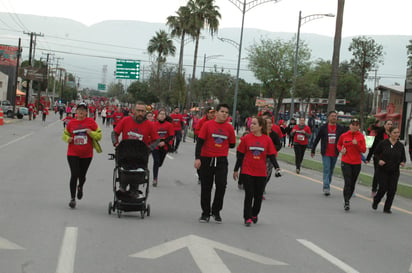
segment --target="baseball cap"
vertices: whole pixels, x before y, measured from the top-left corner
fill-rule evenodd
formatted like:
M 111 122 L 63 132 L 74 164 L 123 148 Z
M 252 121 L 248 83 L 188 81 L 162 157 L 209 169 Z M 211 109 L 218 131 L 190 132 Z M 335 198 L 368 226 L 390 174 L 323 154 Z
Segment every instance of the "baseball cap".
M 84 102 L 80 102 L 77 106 L 77 108 L 85 108 L 83 109 L 87 110 L 87 104 Z
M 214 112 L 215 111 L 214 107 L 207 107 L 206 110 L 207 113 L 212 112 Z
M 350 124 L 359 124 L 359 120 L 356 118 L 353 119 L 352 118 Z

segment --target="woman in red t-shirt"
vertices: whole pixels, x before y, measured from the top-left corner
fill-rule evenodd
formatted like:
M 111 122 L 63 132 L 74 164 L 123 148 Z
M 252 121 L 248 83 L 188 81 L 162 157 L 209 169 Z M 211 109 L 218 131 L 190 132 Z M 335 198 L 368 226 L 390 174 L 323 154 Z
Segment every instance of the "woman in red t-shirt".
M 76 118 L 71 120 L 67 125 L 62 137 L 64 141 L 68 143 L 68 149 L 67 156 L 70 169 L 71 172 L 70 185 L 71 200 L 69 204 L 70 208 L 75 208 L 76 204 L 75 197 L 77 188 L 77 198 L 80 200 L 83 196 L 83 187 L 86 180 L 86 174 L 93 157 L 93 140 L 97 141 L 101 139 L 102 133 L 94 119 L 87 117 L 87 105 L 84 103 L 80 103 L 76 109 Z
M 266 158 L 269 157 L 277 172 L 280 170 L 275 156 L 276 150 L 271 139 L 267 134 L 267 128 L 266 121 L 261 117 L 252 118 L 250 129 L 251 129 L 251 133 L 243 137 L 242 141 L 239 145 L 237 151 L 237 161 L 234 170 L 233 177 L 236 181 L 239 177 L 238 171 L 241 166 L 241 173 L 240 175 L 244 185 L 245 193 L 243 217 L 244 215 L 244 225 L 249 226 L 253 223 L 257 223 L 262 201 L 263 192 L 265 187 L 265 182 L 267 175 Z
M 305 125 L 305 117 L 304 119 L 303 117 L 299 119 L 299 124 L 294 126 L 291 131 L 289 136 L 293 138 L 293 146 L 295 154 L 296 173 L 299 174 L 301 166 L 305 153 L 311 133 L 309 126 Z
M 175 131 L 173 126 L 170 122 L 166 121 L 166 113 L 163 109 L 158 112 L 157 118 L 158 120 L 154 124 L 154 128 L 158 135 L 159 135 L 160 141 L 157 147 L 152 151 L 153 161 L 153 186 L 156 187 L 158 180 L 158 171 L 160 167 L 161 167 L 163 163 L 170 146 L 172 145 Z

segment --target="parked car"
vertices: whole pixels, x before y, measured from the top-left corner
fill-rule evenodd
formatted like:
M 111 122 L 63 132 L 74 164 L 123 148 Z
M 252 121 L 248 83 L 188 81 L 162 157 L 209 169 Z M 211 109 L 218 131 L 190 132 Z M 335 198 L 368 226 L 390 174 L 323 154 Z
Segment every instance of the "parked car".
M 24 115 L 28 115 L 29 113 L 29 111 L 27 107 L 21 107 L 23 106 L 19 107 L 17 108 L 19 109 L 15 110 Z
M 2 109 L 4 116 L 11 117 L 13 113 L 13 107 L 10 102 L 11 101 L 5 100 L 4 100 L 0 102 L 0 106 Z

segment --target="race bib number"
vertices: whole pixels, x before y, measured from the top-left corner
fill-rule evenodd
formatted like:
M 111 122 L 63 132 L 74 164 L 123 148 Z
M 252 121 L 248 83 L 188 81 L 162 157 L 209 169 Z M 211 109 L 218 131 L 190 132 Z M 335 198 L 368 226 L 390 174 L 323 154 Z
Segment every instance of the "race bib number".
M 335 144 L 336 142 L 336 134 L 329 134 L 328 137 L 328 144 Z
M 88 143 L 88 139 L 86 135 L 75 135 L 73 139 L 73 143 L 76 145 L 86 145 Z
M 141 141 L 143 141 L 143 135 L 133 132 L 128 132 L 127 134 L 129 139 L 137 139 Z
M 299 134 L 297 136 L 297 140 L 300 141 L 304 141 L 305 139 L 305 135 Z

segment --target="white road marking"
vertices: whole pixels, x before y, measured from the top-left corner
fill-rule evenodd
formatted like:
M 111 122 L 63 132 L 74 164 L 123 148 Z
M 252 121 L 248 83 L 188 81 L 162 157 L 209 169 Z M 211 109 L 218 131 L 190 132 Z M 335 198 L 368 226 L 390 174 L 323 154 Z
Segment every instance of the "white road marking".
M 172 159 L 173 161 L 174 157 L 173 157 L 168 154 L 166 156 L 170 159 Z
M 34 134 L 33 133 L 33 132 L 30 133 L 25 135 L 11 141 L 5 144 L 1 145 L 0 144 L 0 149 L 1 149 L 14 143 L 24 139 Z
M 412 262 L 411 265 L 409 269 L 409 272 L 412 272 Z
M 0 249 L 13 250 L 20 250 L 24 249 L 24 248 L 4 238 L 0 237 Z
M 360 272 L 356 270 L 337 258 L 327 252 L 314 244 L 312 242 L 302 239 L 297 239 L 297 241 L 314 252 L 339 268 L 343 271 L 347 273 L 358 273 Z
M 74 266 L 76 249 L 77 245 L 78 229 L 77 227 L 66 227 L 66 228 L 61 248 L 57 266 L 56 273 L 73 273 L 74 271 Z
M 130 257 L 151 259 L 155 259 L 171 253 L 186 247 L 188 248 L 195 262 L 202 273 L 230 273 L 230 271 L 215 251 L 216 248 L 238 256 L 260 263 L 268 265 L 286 265 L 288 264 L 262 256 L 217 242 L 194 235 L 189 235 L 160 245 L 159 245 L 131 255 Z

